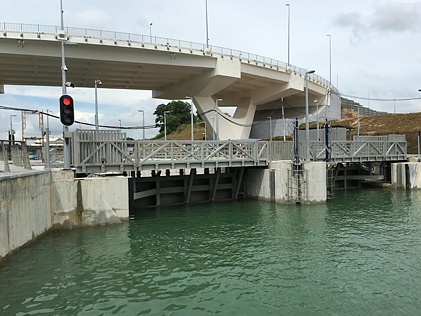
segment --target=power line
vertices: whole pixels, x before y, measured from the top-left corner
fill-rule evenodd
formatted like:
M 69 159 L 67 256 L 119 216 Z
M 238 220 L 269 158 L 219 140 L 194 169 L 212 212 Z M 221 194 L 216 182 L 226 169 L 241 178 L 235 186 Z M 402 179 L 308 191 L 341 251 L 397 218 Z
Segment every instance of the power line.
M 38 113 L 57 119 L 60 119 L 60 117 L 56 115 L 38 110 L 23 108 L 4 106 L 0 105 L 0 109 L 6 110 L 23 111 L 31 112 L 35 114 Z M 148 129 L 157 128 L 156 124 L 152 124 L 154 125 L 136 126 L 125 126 L 119 127 L 121 126 L 107 125 L 99 125 L 99 127 L 115 129 L 130 130 L 144 129 Z M 74 120 L 75 123 L 87 126 L 91 126 L 95 127 L 95 124 Z
M 337 93 L 334 94 L 338 94 L 340 96 L 348 98 L 365 100 L 378 101 L 391 102 L 410 101 L 417 100 L 421 100 L 421 97 L 407 98 L 380 98 L 364 97 L 349 95 Z

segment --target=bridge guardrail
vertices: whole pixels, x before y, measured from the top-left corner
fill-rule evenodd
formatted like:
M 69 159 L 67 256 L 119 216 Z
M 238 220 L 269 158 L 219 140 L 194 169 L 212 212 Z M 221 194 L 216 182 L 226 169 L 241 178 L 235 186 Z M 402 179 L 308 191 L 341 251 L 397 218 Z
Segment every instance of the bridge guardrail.
M 124 140 L 125 133 L 111 131 L 77 130 L 73 135 L 73 164 L 77 171 L 85 173 L 136 171 L 171 169 L 263 166 L 267 166 L 271 161 L 284 160 L 294 160 L 294 142 L 245 140 L 209 141 L 158 141 Z M 309 142 L 310 159 L 314 161 L 326 161 L 326 155 L 331 162 L 401 161 L 407 159 L 407 146 L 404 135 L 390 135 L 388 136 L 378 136 L 360 137 L 355 141 L 336 141 L 331 143 L 328 149 L 324 143 L 315 141 Z M 300 157 L 304 157 L 304 143 L 299 143 L 299 151 Z
M 253 62 L 257 65 L 274 67 L 292 71 L 305 77 L 307 70 L 293 65 L 287 65 L 287 63 L 270 58 L 238 50 L 211 45 L 207 48 L 205 44 L 200 43 L 162 37 L 130 33 L 70 27 L 65 27 L 65 33 L 69 38 L 74 37 L 91 38 L 101 40 L 107 40 L 133 42 L 155 44 L 170 47 L 176 47 L 198 51 L 204 53 L 209 49 L 211 53 L 226 56 L 231 56 L 241 60 L 245 60 L 250 63 Z M 5 37 L 8 32 L 17 33 L 30 33 L 37 34 L 40 39 L 42 34 L 56 35 L 61 28 L 58 26 L 40 25 L 0 22 L 0 31 Z M 308 75 L 311 80 L 318 82 L 327 87 L 331 86 L 329 81 L 314 73 Z

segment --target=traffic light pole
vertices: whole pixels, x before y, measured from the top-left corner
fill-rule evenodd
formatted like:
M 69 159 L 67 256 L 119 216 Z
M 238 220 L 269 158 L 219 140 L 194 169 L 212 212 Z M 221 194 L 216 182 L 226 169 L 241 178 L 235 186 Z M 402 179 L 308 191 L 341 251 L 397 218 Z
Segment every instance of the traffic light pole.
M 68 139 L 66 138 L 68 130 L 69 132 L 68 126 L 63 125 L 63 151 L 64 169 L 70 169 L 70 145 Z M 61 67 L 62 79 L 62 93 L 63 95 L 67 94 L 66 83 L 66 71 L 67 69 L 65 63 L 65 55 L 64 48 L 65 44 L 63 40 L 61 42 L 61 55 L 62 63 Z M 61 24 L 61 30 L 65 31 L 64 30 L 64 24 L 63 9 L 62 0 L 60 2 Z

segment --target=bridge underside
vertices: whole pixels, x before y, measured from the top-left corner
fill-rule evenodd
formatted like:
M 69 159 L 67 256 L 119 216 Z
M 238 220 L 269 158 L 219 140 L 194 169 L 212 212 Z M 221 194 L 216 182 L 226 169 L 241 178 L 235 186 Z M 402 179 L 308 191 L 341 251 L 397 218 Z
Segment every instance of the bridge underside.
M 100 78 L 104 88 L 146 90 L 151 90 L 155 98 L 173 100 L 186 99 L 186 96 L 192 97 L 196 107 L 206 123 L 214 132 L 218 139 L 240 139 L 249 138 L 256 111 L 276 106 L 278 100 L 284 99 L 285 107 L 301 109 L 305 106 L 305 78 L 302 72 L 292 71 L 272 64 L 226 54 L 177 46 L 104 38 L 93 38 L 77 35 L 68 35 L 64 45 L 67 80 L 79 87 L 93 87 L 95 79 Z M 13 32 L 6 30 L 0 33 L 0 93 L 6 85 L 61 86 L 61 53 L 62 41 L 56 39 L 58 34 Z M 318 99 L 320 104 L 330 104 L 326 83 L 319 81 L 320 77 L 313 74 L 308 76 L 309 95 L 311 100 Z M 226 106 L 237 108 L 232 118 L 227 116 L 222 109 Z

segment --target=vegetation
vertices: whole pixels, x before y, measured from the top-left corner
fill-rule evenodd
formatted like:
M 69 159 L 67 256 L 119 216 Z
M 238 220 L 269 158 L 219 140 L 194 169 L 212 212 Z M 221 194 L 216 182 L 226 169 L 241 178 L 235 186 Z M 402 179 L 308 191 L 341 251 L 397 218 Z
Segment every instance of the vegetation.
M 166 129 L 167 135 L 172 133 L 176 131 L 182 124 L 191 124 L 191 104 L 181 101 L 172 101 L 166 104 L 162 104 L 158 105 L 154 113 L 152 114 L 156 115 L 155 123 L 160 126 L 159 134 L 152 139 L 158 139 L 164 137 L 165 122 L 166 120 Z M 194 122 L 198 121 L 197 115 L 193 115 Z

